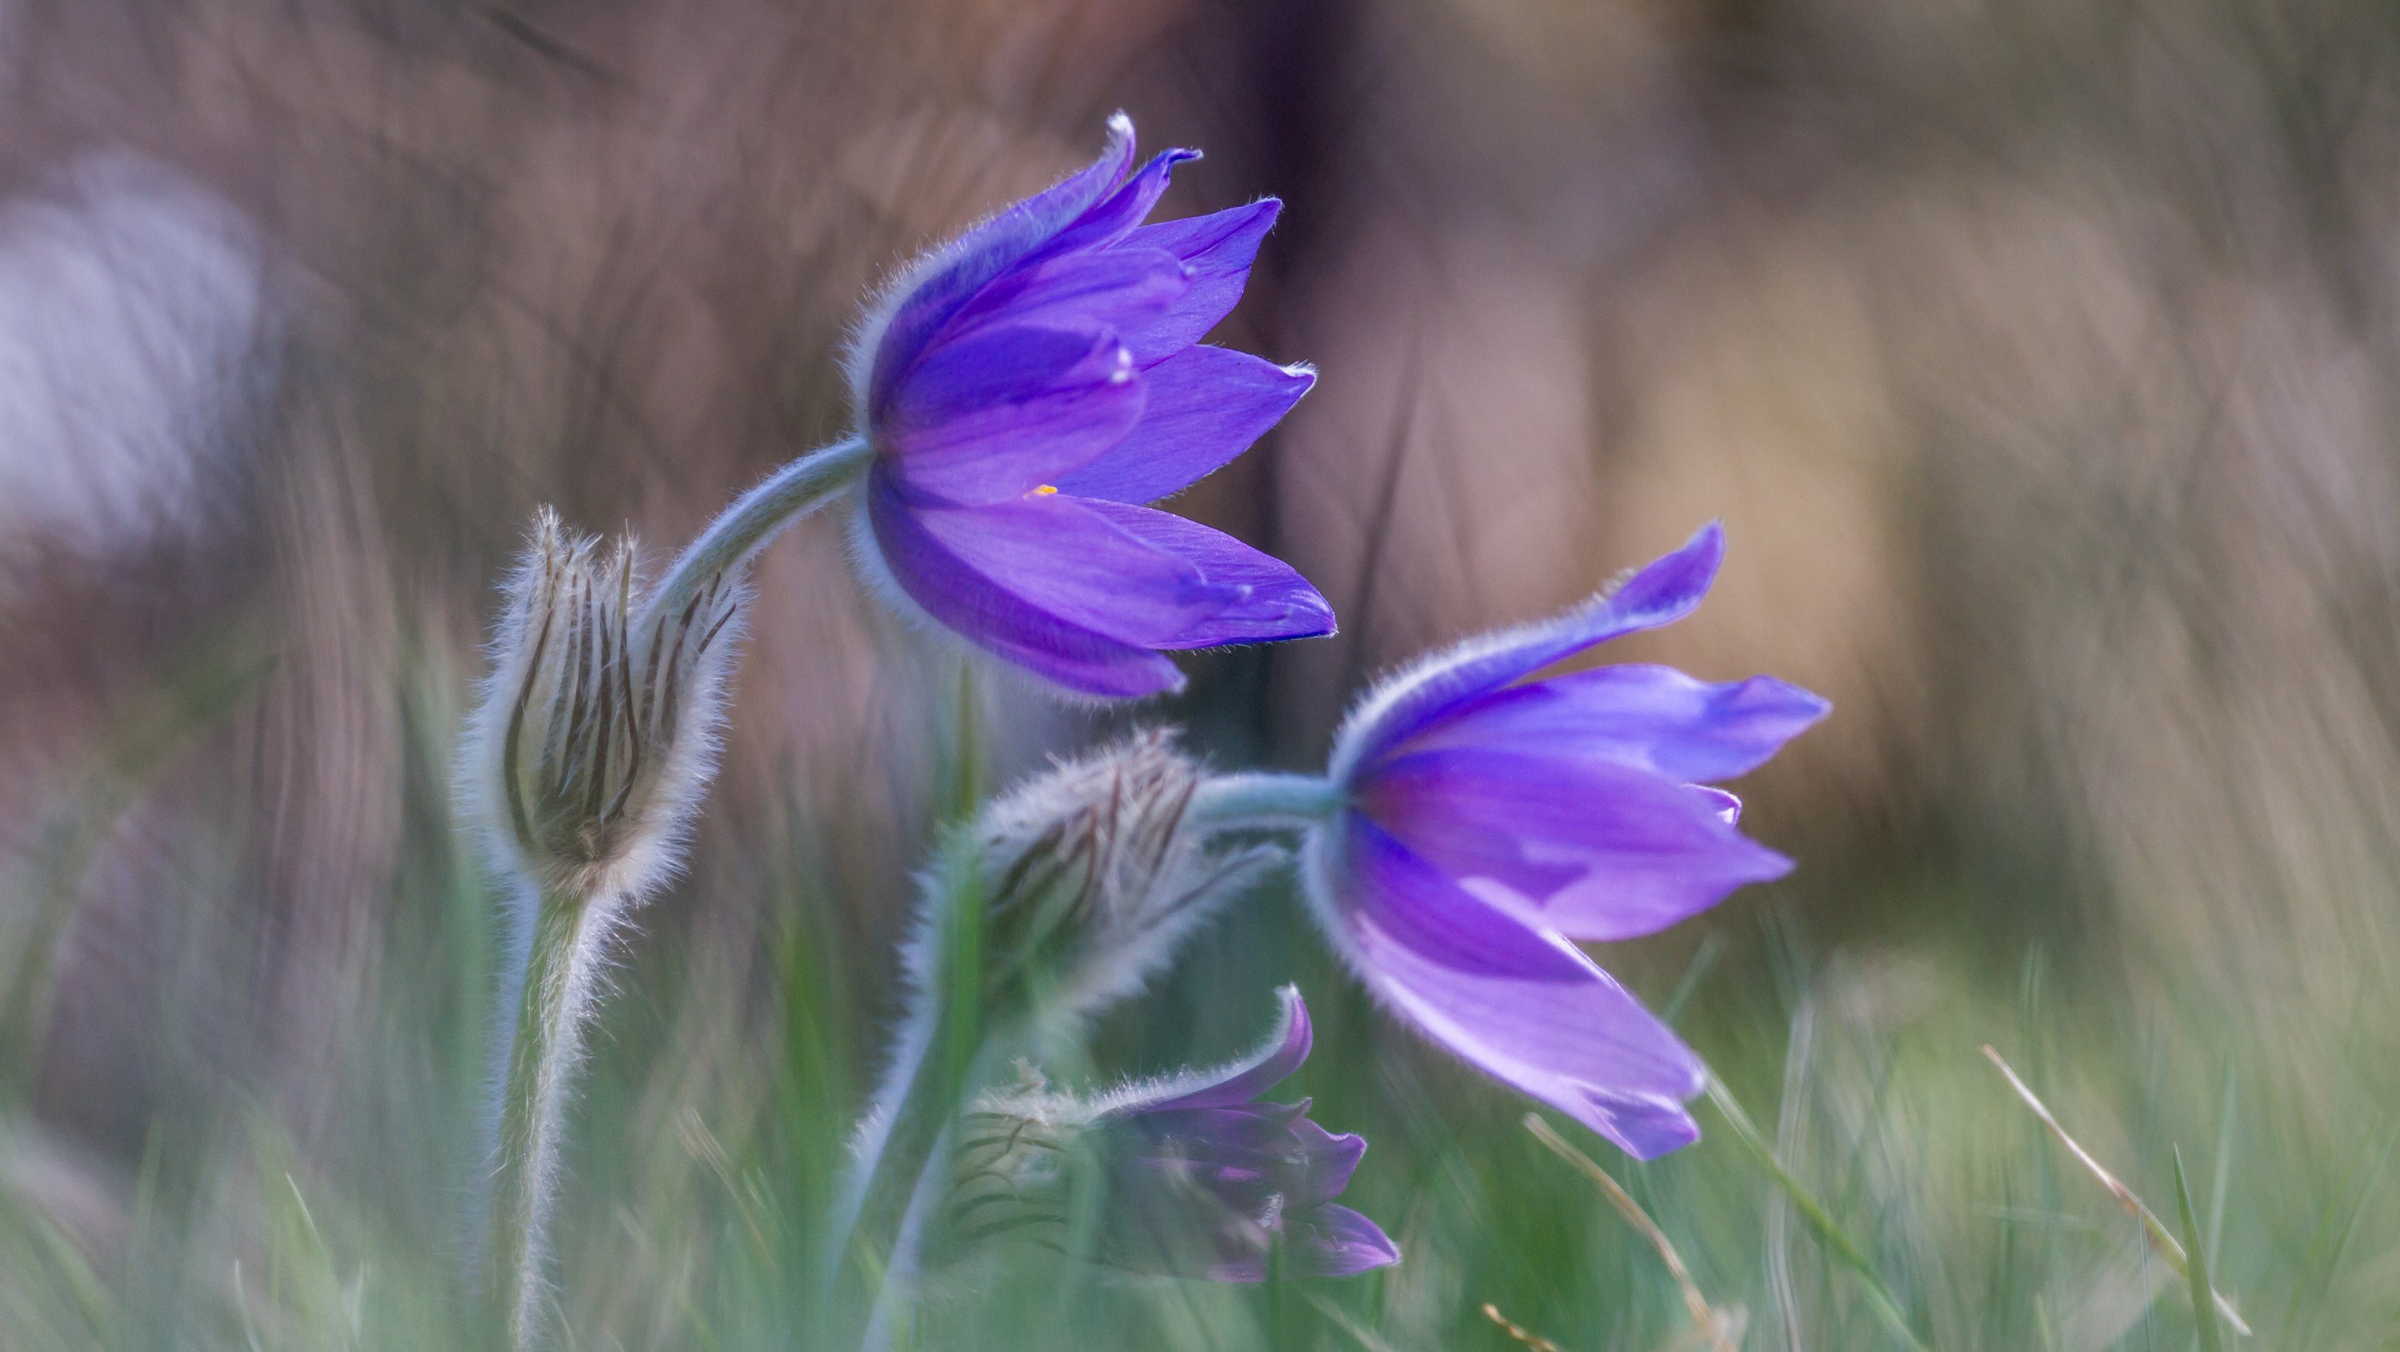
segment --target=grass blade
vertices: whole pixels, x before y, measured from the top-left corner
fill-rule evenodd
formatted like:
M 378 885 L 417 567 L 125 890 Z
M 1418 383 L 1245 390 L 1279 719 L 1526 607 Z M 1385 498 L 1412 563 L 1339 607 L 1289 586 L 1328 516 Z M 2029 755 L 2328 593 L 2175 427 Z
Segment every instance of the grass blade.
M 2197 1331 L 2200 1352 L 2222 1352 L 2223 1344 L 2215 1309 L 2216 1299 L 2210 1276 L 2207 1257 L 2180 1153 L 2178 1148 L 2173 1155 L 2173 1168 L 2180 1219 L 2188 1255 L 2187 1277 Z
M 2311 1277 L 2306 1284 L 2295 1289 L 2284 1321 L 2285 1345 L 2289 1352 L 2306 1352 L 2313 1346 L 2318 1314 L 2369 1197 L 2373 1194 L 2396 1141 L 2400 1141 L 2400 1126 L 2386 1134 L 2381 1148 L 2370 1162 L 2364 1157 L 2351 1170 L 2337 1198 L 2347 1198 L 2347 1213 L 2337 1220 L 2334 1206 L 2327 1209 L 2303 1262 Z
M 1654 1247 L 1676 1283 L 1704 1343 L 1723 1352 L 1734 1352 L 1719 1315 L 1705 1298 L 1669 1239 L 1653 1220 L 1604 1168 L 1569 1142 L 1537 1114 L 1527 1112 L 1523 1124 L 1536 1139 L 1596 1184 L 1621 1216 Z
M 1323 1316 L 1368 1352 L 1396 1352 L 1393 1346 L 1337 1304 L 1319 1293 L 1303 1287 L 1297 1287 L 1299 1294 Z
M 1707 1093 L 1741 1145 L 1785 1193 L 1828 1251 L 1859 1277 L 1871 1307 L 1902 1343 L 1918 1352 L 1928 1352 L 1872 1263 L 1800 1182 L 1777 1160 L 1776 1154 L 1713 1070 L 1707 1074 Z
M 1998 1068 L 2013 1089 L 2060 1144 L 2138 1220 L 2152 1249 L 2189 1285 L 2193 1279 L 2184 1247 L 2137 1195 L 2090 1155 L 2058 1122 L 2042 1100 L 2023 1081 L 1993 1047 L 1986 1045 L 1980 1050 Z M 2253 1332 L 2229 1299 L 2221 1293 L 2213 1293 L 2213 1304 L 2226 1322 L 2245 1337 Z

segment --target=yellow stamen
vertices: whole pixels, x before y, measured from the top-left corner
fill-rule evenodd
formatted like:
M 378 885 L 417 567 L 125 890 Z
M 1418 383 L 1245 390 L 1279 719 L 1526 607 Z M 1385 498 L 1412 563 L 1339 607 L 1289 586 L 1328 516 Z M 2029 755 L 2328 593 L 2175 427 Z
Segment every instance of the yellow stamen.
M 1039 496 L 1055 495 L 1060 491 L 1057 487 L 1047 484 L 1038 486 L 1032 490 L 1032 495 Z

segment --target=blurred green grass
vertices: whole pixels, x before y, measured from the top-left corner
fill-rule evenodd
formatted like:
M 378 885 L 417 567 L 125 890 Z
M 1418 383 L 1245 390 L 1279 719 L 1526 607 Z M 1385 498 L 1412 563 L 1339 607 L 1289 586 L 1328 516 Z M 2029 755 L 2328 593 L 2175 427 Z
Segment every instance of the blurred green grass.
M 2031 945 L 2007 952 L 1940 920 L 1943 897 L 1912 899 L 1929 921 L 1909 940 L 1827 949 L 1812 944 L 1777 888 L 1735 900 L 1703 930 L 1609 952 L 1707 1057 L 1890 1287 L 1919 1338 L 1939 1349 L 2185 1348 L 2196 1341 L 2190 1298 L 2107 1194 L 2058 1150 L 1975 1048 L 1997 1045 L 2098 1157 L 2171 1218 L 2175 1150 L 2188 1162 L 2210 1271 L 2273 1349 L 2377 1347 L 2400 1335 L 2400 1212 L 2385 1189 L 2400 1094 L 2389 993 L 2365 980 L 2335 1027 L 2260 1017 L 2241 994 L 2161 971 L 2132 982 Z M 303 1147 L 272 1103 L 232 1101 L 220 1117 L 156 1121 L 139 1169 L 126 1175 L 13 1109 L 0 1130 L 0 1344 L 12 1348 L 450 1348 L 469 1345 L 457 1303 L 458 1207 L 472 1182 L 473 1111 L 484 1068 L 491 911 L 455 832 L 428 832 L 388 915 L 374 1029 L 344 1066 L 334 1134 Z M 1685 1301 L 1658 1258 L 1589 1184 L 1521 1127 L 1527 1103 L 1431 1053 L 1377 1014 L 1327 956 L 1280 881 L 1238 902 L 1152 995 L 1103 1022 L 1085 1074 L 1099 1080 L 1228 1055 L 1258 1035 L 1276 983 L 1296 979 L 1318 1012 L 1318 1052 L 1288 1091 L 1316 1098 L 1315 1118 L 1372 1142 L 1349 1196 L 1401 1242 L 1401 1265 L 1360 1279 L 1250 1288 L 1118 1277 L 1037 1252 L 1010 1255 L 928 1300 L 918 1332 L 923 1347 L 1507 1348 L 1512 1339 L 1484 1308 L 1567 1350 L 1698 1346 Z M 732 956 L 666 924 L 635 937 L 609 1003 L 585 1090 L 562 1231 L 563 1306 L 573 1347 L 764 1348 L 806 1345 L 812 1232 L 889 1010 L 886 982 L 855 970 L 827 842 L 795 796 L 741 868 L 711 871 L 759 912 L 762 950 Z M 1877 1348 L 1895 1341 L 1708 1107 L 1700 1145 L 1651 1164 L 1632 1163 L 1562 1119 L 1553 1123 L 1615 1175 L 1682 1253 L 1706 1299 L 1745 1324 L 1743 1347 Z M 450 706 L 432 681 L 418 696 L 419 760 L 439 764 Z

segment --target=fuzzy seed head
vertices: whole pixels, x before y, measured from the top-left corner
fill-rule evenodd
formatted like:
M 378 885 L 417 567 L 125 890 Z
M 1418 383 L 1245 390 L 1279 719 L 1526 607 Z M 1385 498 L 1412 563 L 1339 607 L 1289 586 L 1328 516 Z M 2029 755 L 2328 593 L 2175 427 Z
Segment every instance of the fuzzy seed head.
M 1188 931 L 1222 901 L 1283 858 L 1279 846 L 1222 849 L 1191 821 L 1189 809 L 1205 773 L 1165 729 L 1145 730 L 1081 760 L 1065 763 L 987 807 L 974 826 L 972 843 L 985 911 L 982 940 L 988 997 L 995 1009 L 1032 1009 L 1049 1018 L 1077 1019 L 1135 991 Z
M 1097 1111 L 1090 1103 L 1052 1091 L 1038 1069 L 1020 1061 L 1015 1084 L 981 1094 L 959 1118 L 959 1139 L 952 1158 L 953 1173 L 936 1261 L 952 1264 L 1008 1234 L 1060 1239 L 1069 1219 L 1074 1179 L 1091 1172 L 1092 1161 L 1077 1159 Z
M 737 580 L 714 578 L 675 613 L 646 614 L 636 546 L 629 538 L 609 543 L 568 532 L 547 508 L 537 518 L 496 636 L 494 669 L 476 718 L 470 788 L 489 832 L 544 886 L 583 895 L 641 896 L 670 873 L 713 765 L 725 674 L 744 596 Z

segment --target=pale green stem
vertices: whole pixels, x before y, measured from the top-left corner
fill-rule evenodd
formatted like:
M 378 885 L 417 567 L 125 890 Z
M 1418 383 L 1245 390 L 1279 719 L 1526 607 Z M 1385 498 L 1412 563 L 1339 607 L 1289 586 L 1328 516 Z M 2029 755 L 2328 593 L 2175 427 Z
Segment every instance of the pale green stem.
M 1197 827 L 1211 832 L 1255 829 L 1306 829 L 1330 818 L 1347 804 L 1344 788 L 1320 776 L 1276 772 L 1245 772 L 1210 778 L 1195 794 L 1187 818 Z
M 732 574 L 785 527 L 823 504 L 862 473 L 872 453 L 863 438 L 849 438 L 801 456 L 740 497 L 683 551 L 649 597 L 631 632 L 650 633 L 659 616 L 679 613 L 711 579 Z
M 945 1190 L 956 1132 L 956 1110 L 954 1106 L 914 1182 L 892 1246 L 892 1252 L 861 1343 L 861 1352 L 890 1352 L 895 1335 L 910 1328 L 908 1301 L 913 1297 L 922 1266 L 922 1251 L 931 1214 Z
M 487 1279 L 494 1319 L 504 1326 L 507 1346 L 521 1352 L 541 1344 L 549 1300 L 550 1239 L 572 1084 L 582 1058 L 584 1028 L 595 1004 L 608 927 L 617 903 L 615 898 L 589 898 L 545 890 L 539 897 L 517 1005 L 515 1031 L 501 1087 Z
M 914 942 L 926 946 L 910 966 L 917 985 L 885 1075 L 860 1129 L 827 1226 L 822 1291 L 839 1308 L 846 1274 L 879 1270 L 866 1301 L 869 1343 L 888 1335 L 893 1303 L 910 1295 L 929 1202 L 947 1165 L 947 1142 L 956 1113 L 987 1077 L 993 1059 L 983 1004 L 982 929 L 986 899 L 973 837 L 955 834 L 940 853 L 932 911 Z M 949 815 L 962 823 L 974 812 L 983 794 L 982 702 L 973 666 L 960 667 Z

